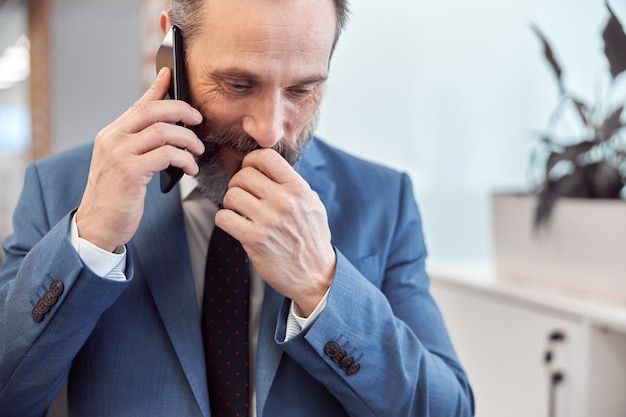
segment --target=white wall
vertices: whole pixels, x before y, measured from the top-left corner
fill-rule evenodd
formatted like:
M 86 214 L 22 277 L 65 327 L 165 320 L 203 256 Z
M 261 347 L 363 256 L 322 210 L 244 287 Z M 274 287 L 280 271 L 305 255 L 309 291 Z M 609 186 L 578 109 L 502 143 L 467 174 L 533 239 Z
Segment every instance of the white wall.
M 51 4 L 50 62 L 51 72 L 51 99 L 52 151 L 56 153 L 78 144 L 93 140 L 98 131 L 114 120 L 141 95 L 140 74 L 141 59 L 139 39 L 139 6 L 137 1 L 119 0 L 53 0 Z M 0 228 L 0 242 L 12 229 L 12 213 L 21 189 L 24 168 L 28 153 L 27 144 L 16 150 L 2 140 L 9 130 L 7 126 L 0 125 Z M 0 9 L 0 54 L 8 45 L 13 45 L 19 36 L 27 32 L 26 13 L 26 1 L 5 3 Z M 0 90 L 0 106 L 28 106 L 28 86 L 25 81 L 7 90 Z
M 141 94 L 140 87 L 140 73 L 141 59 L 139 39 L 139 1 L 117 0 L 55 0 L 53 4 L 52 21 L 52 69 L 52 97 L 53 152 L 61 151 L 77 144 L 93 140 L 99 131 L 113 121 L 137 100 Z
M 528 26 L 531 21 L 536 22 L 548 36 L 565 72 L 567 85 L 592 102 L 601 75 L 607 74 L 601 47 L 600 31 L 608 17 L 603 0 L 451 0 L 426 1 L 404 0 L 352 0 L 353 16 L 336 52 L 319 130 L 320 134 L 339 146 L 369 159 L 376 160 L 409 172 L 412 177 L 424 219 L 426 237 L 432 260 L 449 261 L 487 258 L 490 254 L 488 193 L 495 189 L 527 189 L 528 154 L 537 132 L 544 128 L 557 101 L 557 90 L 551 71 L 544 61 L 541 45 Z M 613 9 L 626 22 L 626 1 L 614 0 Z
M 478 260 L 490 256 L 489 192 L 495 189 L 527 189 L 528 154 L 537 132 L 544 128 L 558 97 L 554 79 L 543 58 L 540 43 L 528 27 L 531 20 L 539 24 L 550 39 L 564 69 L 568 85 L 585 98 L 592 99 L 607 66 L 601 54 L 600 30 L 608 17 L 603 0 L 448 0 L 426 1 L 404 0 L 352 0 L 353 14 L 333 60 L 328 92 L 323 105 L 319 134 L 331 142 L 358 155 L 411 173 L 423 218 L 427 242 L 433 261 Z M 141 95 L 139 29 L 138 1 L 118 0 L 56 0 L 54 8 L 53 59 L 53 148 L 55 152 L 93 139 L 99 130 L 111 122 Z M 612 0 L 613 9 L 626 22 L 626 0 Z
M 30 140 L 28 101 L 28 82 L 22 81 L 7 89 L 0 89 L 0 242 L 12 229 L 12 215 L 15 204 L 21 190 L 25 156 Z M 7 2 L 3 4 L 0 1 L 0 56 L 9 47 L 14 46 L 20 37 L 27 30 L 27 22 L 26 15 L 22 9 L 12 2 Z M 2 258 L 2 252 L 0 248 L 0 261 Z

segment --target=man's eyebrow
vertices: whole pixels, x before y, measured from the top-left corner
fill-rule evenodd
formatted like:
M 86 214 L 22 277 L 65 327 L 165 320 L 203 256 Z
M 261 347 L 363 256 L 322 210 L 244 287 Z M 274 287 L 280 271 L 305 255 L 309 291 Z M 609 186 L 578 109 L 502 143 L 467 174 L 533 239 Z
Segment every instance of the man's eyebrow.
M 230 78 L 246 80 L 254 82 L 259 81 L 261 77 L 257 74 L 249 71 L 238 68 L 227 68 L 225 69 L 217 70 L 212 72 L 212 77 L 223 78 Z M 324 83 L 328 78 L 328 74 L 320 74 L 316 75 L 307 76 L 294 82 L 293 85 L 302 85 Z
M 232 78 L 243 79 L 253 81 L 257 81 L 259 78 L 258 74 L 253 73 L 249 71 L 244 70 L 237 68 L 227 68 L 213 71 L 211 75 L 215 77 L 222 78 Z
M 303 79 L 296 83 L 298 85 L 318 84 L 327 81 L 329 75 L 325 74 L 321 74 L 319 75 L 311 76 Z

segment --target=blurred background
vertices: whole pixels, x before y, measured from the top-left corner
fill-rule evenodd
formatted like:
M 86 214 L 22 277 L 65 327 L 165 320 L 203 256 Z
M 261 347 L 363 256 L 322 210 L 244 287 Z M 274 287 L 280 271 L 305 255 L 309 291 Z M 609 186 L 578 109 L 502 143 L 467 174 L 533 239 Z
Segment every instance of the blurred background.
M 540 131 L 545 128 L 559 96 L 555 81 L 543 57 L 542 46 L 529 27 L 532 21 L 541 27 L 556 51 L 569 87 L 584 97 L 593 98 L 607 65 L 602 56 L 600 31 L 608 16 L 603 0 L 441 0 L 436 2 L 407 0 L 353 0 L 352 17 L 336 51 L 318 133 L 326 140 L 359 156 L 410 172 L 423 218 L 431 262 L 472 261 L 490 258 L 489 193 L 495 190 L 527 190 L 529 153 Z M 20 189 L 24 163 L 93 139 L 99 130 L 111 122 L 140 96 L 154 75 L 153 55 L 161 39 L 156 19 L 166 0 L 3 0 L 0 7 L 0 237 L 10 232 L 10 214 Z M 626 1 L 612 1 L 616 15 L 626 17 Z M 26 52 L 33 56 L 30 69 Z
M 544 289 L 511 287 L 490 281 L 491 273 L 480 268 L 491 261 L 493 251 L 490 196 L 495 191 L 529 191 L 529 157 L 559 100 L 558 88 L 531 23 L 540 27 L 550 42 L 564 71 L 563 77 L 570 91 L 592 103 L 605 93 L 608 72 L 602 49 L 601 32 L 609 17 L 604 0 L 353 0 L 351 19 L 333 58 L 318 134 L 327 141 L 354 154 L 410 173 L 422 216 L 433 280 L 433 291 L 443 311 L 453 339 L 475 389 L 478 416 L 626 416 L 626 401 L 621 391 L 626 383 L 626 308 Z M 167 0 L 0 0 L 0 240 L 11 232 L 11 215 L 22 185 L 24 168 L 29 162 L 94 139 L 97 133 L 132 105 L 155 78 L 154 57 L 162 38 L 157 19 Z M 614 0 L 609 3 L 622 22 L 626 21 L 626 0 Z M 64 405 L 54 405 L 48 416 L 65 416 Z M 557 362 L 546 362 L 546 356 L 557 357 Z

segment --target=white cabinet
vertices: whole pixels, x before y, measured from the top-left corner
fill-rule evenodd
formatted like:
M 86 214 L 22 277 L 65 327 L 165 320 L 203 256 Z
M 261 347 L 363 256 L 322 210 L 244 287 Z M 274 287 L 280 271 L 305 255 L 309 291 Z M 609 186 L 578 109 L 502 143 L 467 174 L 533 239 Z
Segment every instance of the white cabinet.
M 579 295 L 565 295 L 526 285 L 498 281 L 489 266 L 433 267 L 428 270 L 432 280 L 432 291 L 441 309 L 459 356 L 467 371 L 475 393 L 477 417 L 588 417 L 626 417 L 626 306 L 586 299 Z M 564 378 L 554 385 L 551 380 L 559 372 Z M 563 336 L 563 340 L 550 340 L 555 334 Z M 552 357 L 550 362 L 545 361 L 548 354 Z

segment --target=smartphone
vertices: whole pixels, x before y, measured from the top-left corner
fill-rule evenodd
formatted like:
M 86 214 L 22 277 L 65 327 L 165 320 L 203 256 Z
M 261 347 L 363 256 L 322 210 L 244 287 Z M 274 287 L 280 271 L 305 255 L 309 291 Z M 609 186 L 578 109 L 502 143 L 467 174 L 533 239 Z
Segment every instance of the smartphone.
M 156 67 L 157 73 L 164 67 L 169 67 L 172 72 L 171 82 L 168 96 L 171 99 L 188 101 L 188 85 L 185 67 L 185 60 L 183 39 L 181 30 L 176 26 L 172 26 L 169 30 L 157 52 L 156 59 Z M 177 167 L 171 166 L 160 172 L 160 188 L 163 193 L 169 192 L 183 176 L 183 170 Z M 181 121 L 176 124 L 183 126 Z

